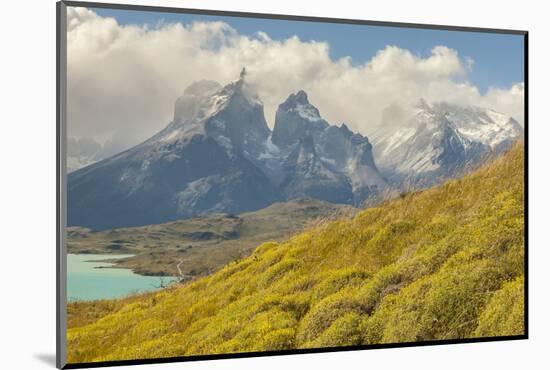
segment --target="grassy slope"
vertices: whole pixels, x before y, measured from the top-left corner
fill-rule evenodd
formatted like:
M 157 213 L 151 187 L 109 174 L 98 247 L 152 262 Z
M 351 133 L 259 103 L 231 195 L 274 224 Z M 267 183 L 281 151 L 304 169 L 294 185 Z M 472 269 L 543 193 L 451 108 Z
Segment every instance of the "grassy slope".
M 229 262 L 249 255 L 254 248 L 263 242 L 271 240 L 280 241 L 285 240 L 295 233 L 302 230 L 317 219 L 336 218 L 346 215 L 353 216 L 359 210 L 345 205 L 337 205 L 314 199 L 302 199 L 274 204 L 261 210 L 233 216 L 225 214 L 217 214 L 192 218 L 161 224 L 94 232 L 84 228 L 74 227 L 69 229 L 68 253 L 97 253 L 134 254 L 135 256 L 121 260 L 115 260 L 117 267 L 129 268 L 140 274 L 178 276 L 177 265 L 181 261 L 180 268 L 185 275 L 193 277 L 209 274 Z
M 68 333 L 69 362 L 111 360 L 327 346 L 402 342 L 483 336 L 523 334 L 524 210 L 523 145 L 518 145 L 503 157 L 460 180 L 454 180 L 436 188 L 408 194 L 360 213 L 354 219 L 331 222 L 317 226 L 282 243 L 264 243 L 248 258 L 228 265 L 216 273 L 183 286 L 119 302 L 115 313 L 103 316 L 94 322 L 71 328 Z

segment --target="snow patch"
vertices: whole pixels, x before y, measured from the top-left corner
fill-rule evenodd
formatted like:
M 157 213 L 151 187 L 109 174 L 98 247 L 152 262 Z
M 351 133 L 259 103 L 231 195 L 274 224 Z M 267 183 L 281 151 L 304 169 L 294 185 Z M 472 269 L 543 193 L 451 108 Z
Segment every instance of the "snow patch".
M 322 120 L 317 111 L 311 104 L 298 104 L 290 111 L 293 111 L 297 113 L 300 117 L 306 120 L 313 122 L 317 122 Z
M 185 189 L 175 194 L 175 198 L 177 206 L 181 213 L 185 214 L 196 205 L 196 203 L 210 191 L 211 187 L 210 180 L 211 182 L 211 177 L 206 177 L 194 181 L 187 184 Z
M 226 126 L 225 127 L 225 122 L 219 119 L 214 119 L 211 121 L 214 127 L 221 130 L 224 130 Z
M 336 166 L 337 164 L 335 160 L 330 158 L 325 157 L 321 157 L 321 160 L 324 162 L 330 164 L 328 165 Z
M 230 139 L 227 137 L 220 135 L 215 138 L 215 139 L 221 146 L 228 150 L 232 150 L 233 147 Z
M 268 152 L 273 154 L 277 154 L 280 153 L 280 148 L 272 142 L 272 132 L 268 137 L 265 143 L 265 146 Z
M 385 141 L 385 146 L 383 150 L 383 154 L 386 154 L 397 148 L 402 145 L 406 142 L 416 133 L 417 129 L 413 127 L 405 128 L 406 127 L 399 129 L 393 134 L 388 137 Z

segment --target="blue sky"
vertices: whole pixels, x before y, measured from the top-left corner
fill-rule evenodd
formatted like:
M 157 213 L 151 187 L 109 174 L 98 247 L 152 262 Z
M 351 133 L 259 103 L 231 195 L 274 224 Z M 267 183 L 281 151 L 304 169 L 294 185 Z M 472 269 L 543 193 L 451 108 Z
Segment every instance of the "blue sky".
M 244 35 L 253 35 L 259 31 L 267 33 L 272 39 L 281 40 L 296 35 L 303 41 L 324 41 L 329 43 L 331 58 L 336 59 L 350 55 L 353 64 L 361 64 L 371 59 L 378 51 L 388 45 L 394 45 L 407 49 L 420 56 L 428 56 L 435 45 L 443 45 L 457 50 L 462 58 L 469 57 L 476 61 L 469 76 L 470 81 L 477 86 L 483 95 L 489 87 L 509 88 L 512 84 L 524 81 L 524 44 L 522 35 L 498 34 L 389 27 L 309 22 L 299 21 L 258 19 L 239 17 L 228 17 L 149 12 L 131 10 L 93 9 L 98 15 L 113 17 L 121 24 L 155 25 L 162 21 L 171 23 L 176 22 L 187 24 L 197 21 L 223 21 Z

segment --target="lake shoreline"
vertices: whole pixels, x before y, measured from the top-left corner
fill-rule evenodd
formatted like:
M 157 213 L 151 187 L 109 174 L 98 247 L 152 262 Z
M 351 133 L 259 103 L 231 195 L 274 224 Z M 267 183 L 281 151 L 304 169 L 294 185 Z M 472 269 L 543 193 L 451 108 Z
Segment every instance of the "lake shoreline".
M 149 292 L 164 288 L 171 283 L 179 281 L 179 278 L 174 276 L 146 276 L 137 274 L 130 269 L 118 267 L 116 260 L 131 257 L 131 255 L 97 254 L 77 254 L 69 253 L 67 256 L 67 298 L 68 302 L 90 301 L 105 299 L 115 299 L 141 293 Z

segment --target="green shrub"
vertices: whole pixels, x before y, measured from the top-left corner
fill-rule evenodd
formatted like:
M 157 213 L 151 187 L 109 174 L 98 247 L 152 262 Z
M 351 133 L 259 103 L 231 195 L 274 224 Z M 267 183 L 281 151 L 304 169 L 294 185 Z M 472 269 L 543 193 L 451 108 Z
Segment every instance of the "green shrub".
M 360 312 L 360 304 L 354 296 L 354 292 L 349 290 L 343 290 L 327 297 L 311 308 L 309 312 L 303 318 L 298 329 L 297 338 L 299 344 L 304 344 L 314 340 L 332 324 L 336 320 L 340 317 L 348 313 L 356 312 Z
M 523 335 L 525 330 L 524 325 L 524 277 L 521 276 L 513 281 L 506 282 L 501 289 L 494 293 L 489 302 L 481 314 L 479 319 L 479 323 L 474 333 L 475 336 L 480 337 Z
M 361 316 L 355 312 L 350 312 L 340 317 L 331 324 L 317 339 L 312 342 L 306 343 L 305 347 L 309 347 L 318 348 L 327 347 L 344 346 L 357 345 L 361 344 L 362 338 L 360 327 Z

